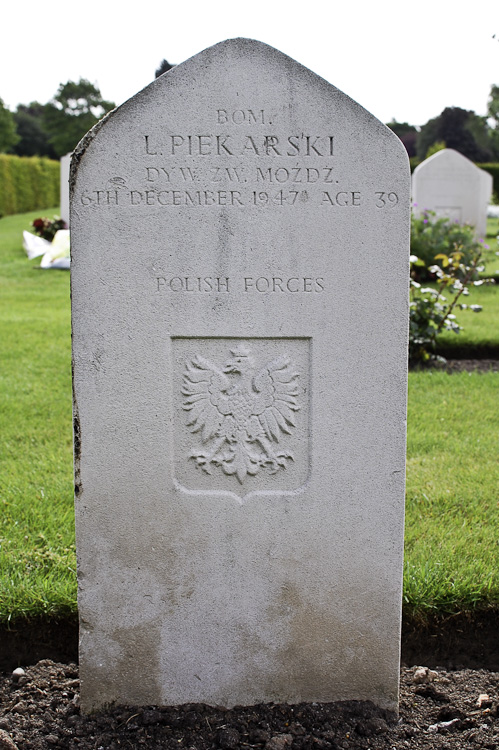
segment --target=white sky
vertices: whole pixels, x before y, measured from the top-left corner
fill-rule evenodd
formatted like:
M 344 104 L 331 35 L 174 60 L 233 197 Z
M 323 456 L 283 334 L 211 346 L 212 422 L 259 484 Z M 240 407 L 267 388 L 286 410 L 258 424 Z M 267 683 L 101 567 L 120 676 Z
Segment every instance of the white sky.
M 21 0 L 6 2 L 2 15 L 2 42 L 0 46 L 0 97 L 12 111 L 19 104 L 37 100 L 45 104 L 55 93 L 60 83 L 83 77 L 98 85 L 104 98 L 121 104 L 154 79 L 154 72 L 163 58 L 175 64 L 220 41 L 239 36 L 257 39 L 281 50 L 337 86 L 384 122 L 395 119 L 420 126 L 449 106 L 458 106 L 485 115 L 490 86 L 499 82 L 499 41 L 499 7 L 499 0 L 326 0 L 320 3 L 303 0 L 202 0 L 130 0 L 105 0 L 76 3 L 71 0 Z

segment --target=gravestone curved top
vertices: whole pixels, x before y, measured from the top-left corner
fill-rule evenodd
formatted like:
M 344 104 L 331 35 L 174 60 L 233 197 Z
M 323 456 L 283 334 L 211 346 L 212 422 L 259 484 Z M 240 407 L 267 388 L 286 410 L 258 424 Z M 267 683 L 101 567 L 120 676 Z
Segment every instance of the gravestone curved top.
M 462 224 L 470 224 L 475 227 L 477 235 L 483 237 L 486 233 L 487 208 L 492 194 L 493 180 L 489 173 L 479 168 L 470 160 L 454 149 L 442 149 L 418 165 L 414 171 L 412 179 L 412 195 L 415 206 L 415 212 L 419 215 L 426 210 L 434 211 L 438 218 L 444 217 Z
M 197 701 L 222 705 L 360 698 L 394 709 L 397 705 L 402 570 L 409 251 L 409 167 L 405 149 L 393 133 L 349 97 L 279 51 L 253 40 L 237 39 L 220 43 L 172 69 L 108 116 L 77 146 L 72 167 L 72 290 L 77 544 L 79 561 L 80 655 L 83 706 L 86 711 L 107 703 L 172 704 Z

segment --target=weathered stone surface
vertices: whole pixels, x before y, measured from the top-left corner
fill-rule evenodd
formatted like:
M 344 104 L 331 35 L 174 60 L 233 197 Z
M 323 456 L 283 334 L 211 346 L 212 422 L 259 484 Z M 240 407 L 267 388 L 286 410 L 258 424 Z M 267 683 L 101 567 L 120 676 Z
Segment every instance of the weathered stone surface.
M 482 237 L 486 234 L 487 209 L 492 193 L 492 176 L 479 168 L 471 161 L 453 149 L 443 149 L 422 162 L 414 171 L 412 181 L 412 194 L 416 213 L 420 214 L 426 210 L 434 211 L 438 217 L 445 217 L 462 224 L 469 223 L 475 227 L 477 236 Z
M 197 701 L 228 706 L 266 701 L 291 702 L 365 698 L 392 709 L 397 705 L 403 540 L 410 179 L 406 151 L 393 133 L 348 97 L 282 53 L 258 42 L 241 39 L 218 44 L 165 74 L 109 116 L 84 139 L 74 155 L 72 178 L 72 277 L 77 544 L 79 562 L 80 650 L 83 706 L 86 711 L 112 701 L 133 704 L 175 704 Z
M 61 157 L 60 162 L 60 216 L 66 223 L 68 228 L 70 223 L 70 211 L 69 188 L 70 167 L 72 154 L 71 152 Z

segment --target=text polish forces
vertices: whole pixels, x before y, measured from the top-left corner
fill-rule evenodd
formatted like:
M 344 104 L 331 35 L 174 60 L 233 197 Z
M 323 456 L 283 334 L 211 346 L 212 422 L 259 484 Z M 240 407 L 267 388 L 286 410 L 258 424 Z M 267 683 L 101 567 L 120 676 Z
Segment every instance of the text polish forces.
M 264 294 L 269 293 L 297 294 L 302 293 L 321 293 L 325 290 L 324 277 L 305 277 L 263 276 L 255 277 L 249 276 L 237 279 L 226 277 L 196 276 L 184 276 L 179 275 L 170 277 L 162 276 L 156 277 L 156 291 L 163 291 L 177 293 L 229 293 L 234 291 L 239 292 Z

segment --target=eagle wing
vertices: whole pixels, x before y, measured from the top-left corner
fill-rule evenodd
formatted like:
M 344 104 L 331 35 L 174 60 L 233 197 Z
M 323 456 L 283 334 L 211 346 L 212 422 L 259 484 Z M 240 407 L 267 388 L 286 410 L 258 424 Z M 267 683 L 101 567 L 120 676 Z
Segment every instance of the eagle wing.
M 230 385 L 228 377 L 210 361 L 198 355 L 194 359 L 187 363 L 183 379 L 182 393 L 184 397 L 182 408 L 189 412 L 187 424 L 193 433 L 201 431 L 202 442 L 206 442 L 217 434 L 231 412 L 230 402 L 226 392 Z
M 291 434 L 292 430 L 296 425 L 294 413 L 300 409 L 298 401 L 299 391 L 297 380 L 299 373 L 292 367 L 288 357 L 279 357 L 266 365 L 253 379 L 253 388 L 256 393 L 254 404 L 253 414 L 258 417 L 261 426 L 269 440 L 279 441 L 281 431 L 287 434 Z

